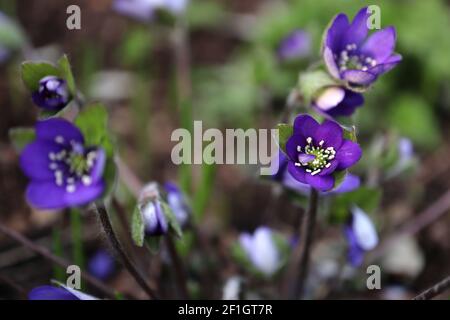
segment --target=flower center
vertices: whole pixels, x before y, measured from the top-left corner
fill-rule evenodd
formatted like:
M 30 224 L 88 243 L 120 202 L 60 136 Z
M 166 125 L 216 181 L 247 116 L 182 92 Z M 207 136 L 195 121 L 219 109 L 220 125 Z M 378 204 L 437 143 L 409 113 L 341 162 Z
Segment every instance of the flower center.
M 336 152 L 333 147 L 323 148 L 324 140 L 319 141 L 319 146 L 314 146 L 312 143 L 312 137 L 306 138 L 307 144 L 303 149 L 301 146 L 297 146 L 297 151 L 300 153 L 298 157 L 299 161 L 294 164 L 297 166 L 301 166 L 306 167 L 305 171 L 313 175 L 320 173 L 324 168 L 329 168 L 331 165 L 330 161 L 335 158 Z
M 359 70 L 366 71 L 370 68 L 377 66 L 377 61 L 371 57 L 360 53 L 357 50 L 357 45 L 355 43 L 346 45 L 345 49 L 341 51 L 338 59 L 339 70 L 342 72 L 348 70 Z
M 97 152 L 93 150 L 86 153 L 83 146 L 73 141 L 71 143 L 72 148 L 64 149 L 56 153 L 51 151 L 48 155 L 50 162 L 49 167 L 54 173 L 56 186 L 64 186 L 67 192 L 76 192 L 76 184 L 81 181 L 84 186 L 88 186 L 93 182 L 90 174 L 97 158 Z

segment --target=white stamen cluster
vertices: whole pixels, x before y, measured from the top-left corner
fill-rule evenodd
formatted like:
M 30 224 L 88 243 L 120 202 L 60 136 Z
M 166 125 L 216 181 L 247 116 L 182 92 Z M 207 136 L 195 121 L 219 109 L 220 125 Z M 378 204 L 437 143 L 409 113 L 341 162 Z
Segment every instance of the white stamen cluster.
M 371 57 L 356 53 L 357 46 L 354 42 L 353 44 L 347 44 L 344 50 L 340 52 L 338 61 L 339 69 L 341 72 L 345 71 L 349 69 L 366 71 L 370 68 L 377 66 L 377 61 Z M 337 58 L 337 56 L 334 57 Z
M 294 164 L 299 167 L 303 166 L 306 167 L 306 172 L 314 176 L 319 173 L 325 168 L 329 168 L 331 165 L 330 161 L 335 158 L 336 152 L 333 147 L 323 148 L 324 140 L 321 140 L 317 146 L 312 145 L 312 137 L 308 137 L 306 140 L 307 144 L 302 150 L 302 146 L 297 146 L 297 152 L 301 152 L 308 155 L 314 155 L 315 158 L 313 160 L 306 162 L 300 160 Z
M 92 184 L 92 179 L 90 175 L 91 170 L 95 164 L 97 157 L 97 151 L 91 151 L 84 155 L 74 150 L 75 143 L 77 142 L 71 141 L 72 149 L 64 149 L 58 152 L 49 152 L 48 157 L 50 161 L 48 168 L 54 172 L 55 182 L 56 186 L 65 187 L 67 192 L 72 193 L 76 191 L 76 184 L 79 180 L 83 185 L 88 186 Z M 59 144 L 64 143 L 64 138 L 60 136 L 55 137 L 55 142 Z

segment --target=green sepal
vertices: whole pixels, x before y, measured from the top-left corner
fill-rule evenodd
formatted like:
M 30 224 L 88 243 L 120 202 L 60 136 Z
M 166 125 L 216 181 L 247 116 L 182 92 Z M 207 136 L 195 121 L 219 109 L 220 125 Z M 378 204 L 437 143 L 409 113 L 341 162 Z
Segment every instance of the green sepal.
M 11 128 L 8 133 L 9 134 L 9 138 L 16 151 L 19 153 L 24 149 L 24 147 L 36 139 L 36 134 L 34 128 L 21 127 L 17 127 L 15 128 Z

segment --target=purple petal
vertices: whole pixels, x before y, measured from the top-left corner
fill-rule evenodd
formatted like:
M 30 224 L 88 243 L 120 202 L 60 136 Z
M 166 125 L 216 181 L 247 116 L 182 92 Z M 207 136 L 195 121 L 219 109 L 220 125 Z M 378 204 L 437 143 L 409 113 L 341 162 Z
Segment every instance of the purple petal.
M 292 177 L 293 176 L 289 173 L 291 172 L 286 172 L 284 176 L 283 183 L 284 186 L 299 193 L 304 195 L 308 195 L 311 188 L 308 184 L 304 183 L 303 183 Z
M 104 168 L 106 163 L 106 155 L 103 149 L 99 147 L 96 151 L 97 156 L 96 157 L 95 163 L 90 173 L 90 177 L 91 177 L 93 183 L 97 182 L 98 180 L 102 178 L 104 172 Z
M 280 150 L 279 150 L 278 154 L 275 156 L 271 162 L 271 173 L 272 179 L 276 180 L 277 181 L 281 181 L 287 169 L 288 161 L 288 160 L 285 154 Z
M 114 10 L 119 13 L 144 22 L 149 22 L 152 18 L 154 14 L 155 6 L 151 1 L 139 0 L 114 0 L 112 5 Z
M 344 228 L 344 233 L 347 239 L 348 245 L 348 258 L 349 262 L 352 266 L 357 267 L 361 265 L 363 261 L 364 255 L 365 252 L 358 246 L 356 238 L 352 228 L 350 226 L 346 225 Z
M 89 261 L 88 268 L 90 274 L 101 280 L 105 280 L 111 277 L 115 271 L 116 267 L 116 264 L 114 259 L 107 251 L 103 250 L 98 250 L 91 258 Z
M 342 39 L 345 33 L 349 26 L 348 19 L 346 15 L 341 13 L 336 16 L 327 31 L 325 47 L 329 47 L 332 52 L 337 52 L 340 48 Z
M 322 176 L 329 175 L 335 171 L 338 165 L 338 161 L 334 159 L 335 160 L 330 161 L 330 166 L 327 168 L 322 169 L 320 173 L 317 175 Z
M 28 300 L 79 300 L 77 297 L 68 291 L 62 288 L 47 285 L 43 286 L 37 287 L 30 291 L 28 295 Z
M 333 147 L 337 152 L 342 143 L 343 130 L 341 126 L 335 122 L 330 120 L 325 120 L 316 131 L 314 138 L 316 143 L 320 143 L 322 139 L 324 142 L 324 147 Z
M 145 230 L 148 235 L 153 236 L 158 236 L 167 233 L 169 226 L 166 218 L 163 212 L 160 201 L 156 201 L 154 202 L 149 202 L 142 210 L 145 223 Z
M 395 47 L 396 37 L 396 33 L 395 28 L 391 26 L 378 31 L 373 33 L 362 46 L 360 51 L 364 54 L 373 58 L 379 63 L 383 63 L 388 57 L 392 55 Z
M 369 15 L 368 11 L 366 6 L 357 13 L 348 29 L 347 30 L 344 35 L 342 45 L 351 44 L 356 44 L 357 46 L 366 38 L 368 31 L 367 24 L 367 20 Z
M 336 154 L 336 158 L 339 162 L 339 164 L 337 168 L 338 170 L 342 170 L 350 167 L 360 160 L 360 159 L 362 155 L 362 151 L 358 144 L 350 140 L 344 140 L 341 147 L 340 148 L 337 152 Z
M 299 181 L 303 183 L 307 183 L 306 180 L 306 174 L 305 169 L 301 168 L 303 167 L 298 167 L 293 164 L 295 163 L 289 162 L 288 167 L 288 171 L 292 176 L 294 178 Z
M 309 35 L 310 34 L 302 30 L 299 29 L 295 30 L 282 40 L 278 49 L 278 55 L 281 60 L 289 60 L 303 57 L 309 54 L 311 47 L 311 40 Z
M 339 86 L 332 86 L 327 88 L 323 89 L 319 96 L 315 99 L 314 104 L 320 109 L 324 111 L 327 111 L 335 107 L 341 103 L 344 99 L 346 95 L 346 90 L 343 88 Z
M 65 145 L 69 145 L 72 140 L 81 144 L 84 144 L 84 140 L 83 136 L 81 132 L 77 127 L 67 120 L 60 118 L 53 118 L 46 120 L 37 122 L 36 127 L 36 134 L 38 139 L 47 140 L 54 142 L 56 137 L 59 136 L 63 138 L 64 140 L 62 144 Z
M 60 152 L 63 146 L 57 144 L 53 142 L 41 141 L 38 140 L 27 145 L 22 152 L 20 156 L 20 164 L 21 168 L 27 176 L 27 177 L 31 179 L 42 180 L 54 180 L 54 172 L 49 167 L 51 162 L 48 154 Z
M 335 188 L 331 193 L 338 194 L 350 192 L 360 187 L 360 179 L 358 176 L 348 173 L 345 177 L 341 184 Z
M 354 207 L 351 211 L 352 211 L 352 215 L 351 226 L 354 234 L 355 240 L 358 245 L 362 250 L 367 251 L 371 250 L 377 246 L 378 242 L 378 235 L 375 227 L 373 223 L 366 213 L 358 207 Z
M 297 162 L 297 154 L 298 156 L 297 146 L 301 146 L 303 148 L 306 144 L 305 138 L 301 135 L 294 131 L 294 135 L 289 138 L 286 143 L 286 152 L 290 160 Z
M 65 202 L 68 207 L 73 207 L 86 205 L 100 197 L 102 195 L 105 188 L 104 180 L 100 180 L 87 186 L 80 182 L 76 183 L 76 191 L 71 193 L 69 192 L 65 192 L 64 197 Z
M 394 54 L 388 58 L 381 64 L 379 64 L 369 70 L 371 73 L 379 75 L 380 74 L 385 73 L 389 71 L 393 68 L 402 60 L 402 56 L 399 54 Z
M 370 84 L 374 81 L 376 80 L 377 76 L 374 74 L 370 72 L 359 70 L 346 70 L 341 74 L 342 78 L 343 79 L 348 82 L 354 84 L 366 86 Z
M 293 131 L 294 129 L 294 134 L 298 134 L 299 133 L 305 138 L 314 136 L 315 131 L 320 127 L 319 123 L 312 117 L 308 115 L 304 114 L 297 116 L 295 120 L 294 119 L 294 124 Z
M 312 187 L 319 191 L 328 191 L 332 189 L 334 187 L 335 179 L 332 175 L 324 176 L 314 175 L 314 176 L 310 174 L 306 174 L 306 183 L 308 183 Z
M 327 68 L 329 72 L 334 78 L 339 79 L 340 79 L 340 75 L 337 64 L 336 63 L 333 52 L 332 51 L 329 47 L 325 47 L 324 50 L 323 54 L 323 58 L 325 62 Z
M 303 164 L 304 165 L 310 162 L 316 158 L 316 156 L 311 154 L 300 153 L 297 158 L 299 163 Z
M 351 115 L 355 112 L 356 108 L 362 106 L 364 103 L 364 98 L 362 94 L 358 93 L 348 90 L 346 90 L 345 96 L 341 103 L 339 103 L 336 107 L 326 111 L 326 113 L 333 117 L 344 116 L 349 116 Z

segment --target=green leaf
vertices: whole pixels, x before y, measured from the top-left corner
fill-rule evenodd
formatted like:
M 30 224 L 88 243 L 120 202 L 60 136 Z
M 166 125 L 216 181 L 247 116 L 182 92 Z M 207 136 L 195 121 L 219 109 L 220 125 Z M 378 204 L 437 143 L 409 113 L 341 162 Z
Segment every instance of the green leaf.
M 21 74 L 23 81 L 29 90 L 33 92 L 39 89 L 39 81 L 43 78 L 50 75 L 61 77 L 61 71 L 55 66 L 49 63 L 45 62 L 36 62 L 26 61 L 22 63 L 21 70 Z
M 286 153 L 286 145 L 287 141 L 293 134 L 293 126 L 288 124 L 286 124 L 280 123 L 282 124 L 278 124 L 277 127 L 279 135 L 279 145 L 282 150 L 282 151 Z
M 161 200 L 161 205 L 164 213 L 168 221 L 168 223 L 171 229 L 178 238 L 181 238 L 183 234 L 180 226 L 177 220 L 175 215 L 168 204 L 165 202 Z
M 298 83 L 299 89 L 305 101 L 305 105 L 309 105 L 314 98 L 320 93 L 320 91 L 327 87 L 339 85 L 328 73 L 324 71 L 319 69 L 319 70 L 310 71 L 300 74 Z
M 132 238 L 134 242 L 137 246 L 142 247 L 144 243 L 145 231 L 145 227 L 143 219 L 141 212 L 138 207 L 139 206 L 136 206 L 133 212 L 131 222 L 131 232 Z
M 76 87 L 75 82 L 71 68 L 70 62 L 69 61 L 67 55 L 64 54 L 58 61 L 58 64 L 62 78 L 66 80 L 67 86 L 71 95 L 74 96 L 76 95 Z
M 26 145 L 34 141 L 36 136 L 34 128 L 30 128 L 19 127 L 15 128 L 11 128 L 9 131 L 9 137 L 14 147 L 18 153 L 20 153 Z
M 150 236 L 152 237 L 147 237 L 145 240 L 146 247 L 148 248 L 151 253 L 156 254 L 158 253 L 160 249 L 161 243 L 163 237 L 159 236 Z
M 333 175 L 335 179 L 335 184 L 333 189 L 334 189 L 338 188 L 345 178 L 348 172 L 347 170 L 344 170 L 340 171 L 335 171 L 333 174 Z
M 344 131 L 343 135 L 344 137 L 344 139 L 350 140 L 354 142 L 357 142 L 356 131 L 356 127 L 354 126 L 350 127 L 343 127 Z

